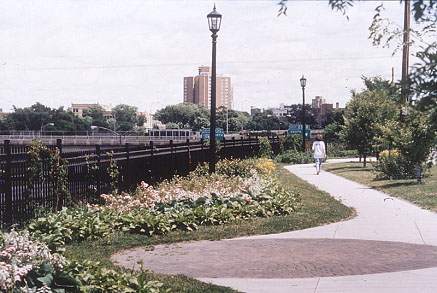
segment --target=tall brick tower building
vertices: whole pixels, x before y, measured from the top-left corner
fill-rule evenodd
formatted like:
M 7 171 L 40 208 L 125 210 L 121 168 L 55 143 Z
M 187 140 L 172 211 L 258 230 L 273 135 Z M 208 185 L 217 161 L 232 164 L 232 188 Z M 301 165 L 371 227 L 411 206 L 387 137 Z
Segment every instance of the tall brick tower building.
M 205 107 L 210 108 L 211 98 L 211 72 L 210 67 L 204 66 L 199 66 L 199 74 L 196 76 L 184 77 L 184 102 L 192 103 L 201 105 Z M 224 106 L 228 108 L 228 109 L 232 109 L 233 98 L 231 82 L 231 78 L 217 75 L 216 80 L 216 107 Z

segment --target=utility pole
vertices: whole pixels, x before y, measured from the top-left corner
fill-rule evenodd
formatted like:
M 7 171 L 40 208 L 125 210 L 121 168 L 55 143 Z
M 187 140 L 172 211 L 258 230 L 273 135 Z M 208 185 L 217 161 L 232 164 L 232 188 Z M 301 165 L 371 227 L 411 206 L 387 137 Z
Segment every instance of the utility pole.
M 400 121 L 405 123 L 405 115 L 407 114 L 408 92 L 408 78 L 409 56 L 409 45 L 410 39 L 409 41 L 410 19 L 410 0 L 405 0 L 404 19 L 404 23 L 403 46 L 402 69 L 402 87 L 401 92 L 402 102 L 400 114 Z
M 394 67 L 392 67 L 392 78 L 391 83 L 393 86 L 394 82 Z

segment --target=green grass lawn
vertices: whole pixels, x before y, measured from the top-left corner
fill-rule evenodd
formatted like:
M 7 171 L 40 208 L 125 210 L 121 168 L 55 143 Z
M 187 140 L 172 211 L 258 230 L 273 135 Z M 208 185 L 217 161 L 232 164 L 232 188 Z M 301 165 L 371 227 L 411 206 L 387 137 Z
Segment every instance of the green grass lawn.
M 323 167 L 325 170 L 376 189 L 384 192 L 390 195 L 404 199 L 413 203 L 423 208 L 437 212 L 437 167 L 433 166 L 427 176 L 422 179 L 422 185 L 417 185 L 417 179 L 399 180 L 374 180 L 375 176 L 372 172 L 372 167 L 371 163 L 368 163 L 366 168 L 363 168 L 363 163 L 337 163 L 333 164 L 325 164 Z
M 90 241 L 69 245 L 66 249 L 66 253 L 80 259 L 99 261 L 114 269 L 113 265 L 108 258 L 117 251 L 139 246 L 153 247 L 153 245 L 197 240 L 216 240 L 250 235 L 278 233 L 313 227 L 350 218 L 355 215 L 355 211 L 345 206 L 325 192 L 318 190 L 313 186 L 295 176 L 283 168 L 284 164 L 277 164 L 277 171 L 281 185 L 300 192 L 301 198 L 300 206 L 297 211 L 287 216 L 278 216 L 267 218 L 258 218 L 248 221 L 241 221 L 219 226 L 202 226 L 197 230 L 192 232 L 176 231 L 163 235 L 149 237 L 142 235 L 117 233 L 105 238 L 95 241 Z M 166 288 L 172 288 L 172 292 L 236 292 L 229 288 L 203 283 L 182 275 L 172 276 L 150 273 L 150 280 L 158 280 L 164 283 Z

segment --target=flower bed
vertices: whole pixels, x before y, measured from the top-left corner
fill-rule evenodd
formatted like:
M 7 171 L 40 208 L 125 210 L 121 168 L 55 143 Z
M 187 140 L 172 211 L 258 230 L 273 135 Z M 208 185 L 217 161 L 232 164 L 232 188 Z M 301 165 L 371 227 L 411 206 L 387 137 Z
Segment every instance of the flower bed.
M 185 177 L 175 177 L 154 187 L 141 183 L 133 194 L 109 194 L 102 195 L 106 202 L 104 206 L 91 206 L 84 208 L 64 209 L 33 221 L 25 228 L 39 241 L 44 243 L 47 250 L 62 252 L 62 247 L 69 242 L 96 239 L 109 235 L 115 231 L 138 233 L 149 235 L 162 234 L 175 230 L 194 230 L 200 225 L 217 225 L 234 221 L 238 219 L 248 219 L 254 217 L 267 217 L 277 215 L 287 215 L 294 211 L 299 201 L 299 194 L 283 189 L 271 174 L 274 170 L 273 161 L 267 159 L 219 161 L 216 174 L 208 174 L 206 166 L 201 166 Z M 162 284 L 154 282 L 145 282 L 141 274 L 127 272 L 123 274 L 101 268 L 96 264 L 80 264 L 72 260 L 67 260 L 64 270 L 65 274 L 74 276 L 75 285 L 80 288 L 93 288 L 98 292 L 118 291 L 129 292 L 157 292 Z
M 164 181 L 155 188 L 144 183 L 139 186 L 134 194 L 123 194 L 101 195 L 107 202 L 102 206 L 93 206 L 83 209 L 65 209 L 60 212 L 37 219 L 28 225 L 28 229 L 54 249 L 72 241 L 92 240 L 106 236 L 115 231 L 120 231 L 152 235 L 157 234 L 163 234 L 176 229 L 191 230 L 196 229 L 198 225 L 213 225 L 226 223 L 239 219 L 247 219 L 252 217 L 263 216 L 283 215 L 291 213 L 295 208 L 298 202 L 298 195 L 280 187 L 277 182 L 270 174 L 272 164 L 270 160 L 261 159 L 254 161 L 223 161 L 218 164 L 217 173 L 209 175 L 205 166 L 200 167 L 185 177 L 176 177 L 169 181 Z
M 28 292 L 35 292 L 37 288 L 45 288 L 47 291 L 52 285 L 57 288 L 62 288 L 70 284 L 64 284 L 65 286 L 53 283 L 61 277 L 60 271 L 66 263 L 64 257 L 56 253 L 52 254 L 47 245 L 39 241 L 32 239 L 27 231 L 19 232 L 13 230 L 9 233 L 2 233 L 0 236 L 0 290 L 3 292 L 21 291 Z

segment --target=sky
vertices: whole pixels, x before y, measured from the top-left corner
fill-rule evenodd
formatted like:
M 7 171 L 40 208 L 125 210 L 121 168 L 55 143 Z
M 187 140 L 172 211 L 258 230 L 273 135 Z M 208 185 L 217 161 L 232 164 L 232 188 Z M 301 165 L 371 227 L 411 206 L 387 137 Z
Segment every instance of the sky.
M 183 102 L 183 76 L 196 76 L 199 65 L 211 65 L 211 34 L 208 28 L 206 15 L 213 10 L 214 1 L 184 0 L 0 0 L 0 107 L 6 112 L 12 111 L 12 107 L 27 107 L 37 102 L 52 107 L 69 107 L 73 103 L 127 104 L 138 107 L 139 111 L 154 112 L 164 106 Z M 345 15 L 331 10 L 327 1 L 289 1 L 287 16 L 277 16 L 279 7 L 276 0 L 216 0 L 215 5 L 223 18 L 217 41 L 217 73 L 231 77 L 234 95 L 233 109 L 249 111 L 251 106 L 264 108 L 278 107 L 280 103 L 291 104 L 302 103 L 302 91 L 299 80 L 303 74 L 307 79 L 305 94 L 307 104 L 316 96 L 322 96 L 328 104 L 339 102 L 342 108 L 349 101 L 351 89 L 363 89 L 362 76 L 379 76 L 391 80 L 393 66 L 396 80 L 401 78 L 401 51 L 392 57 L 393 48 L 374 47 L 369 39 L 369 28 L 378 1 L 357 2 Z M 385 1 L 385 15 L 400 25 L 403 25 L 403 6 L 397 1 Z

